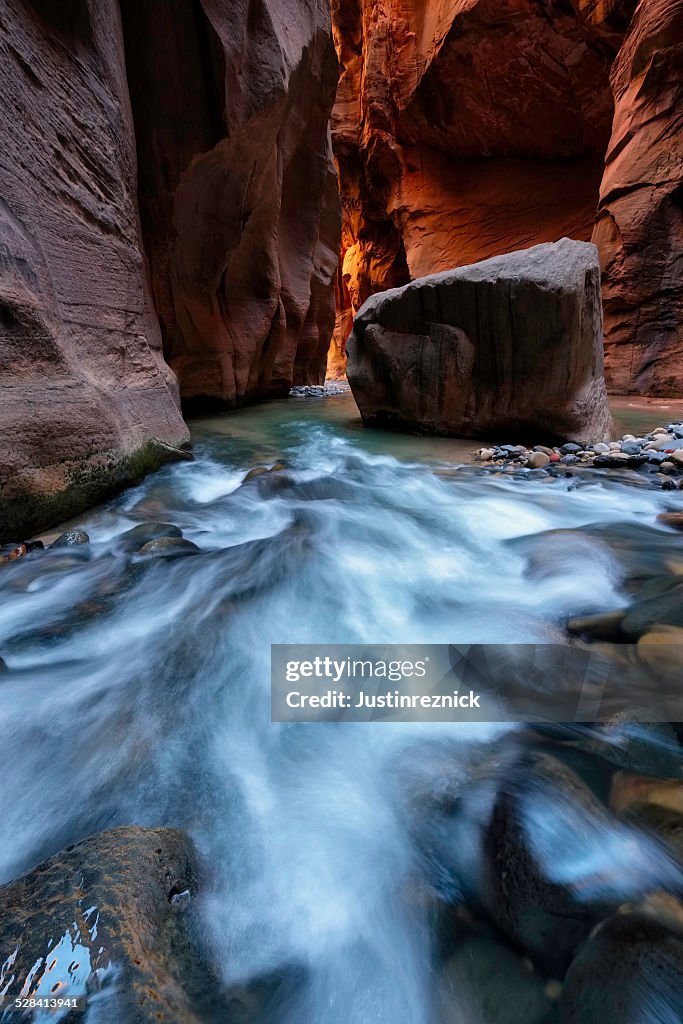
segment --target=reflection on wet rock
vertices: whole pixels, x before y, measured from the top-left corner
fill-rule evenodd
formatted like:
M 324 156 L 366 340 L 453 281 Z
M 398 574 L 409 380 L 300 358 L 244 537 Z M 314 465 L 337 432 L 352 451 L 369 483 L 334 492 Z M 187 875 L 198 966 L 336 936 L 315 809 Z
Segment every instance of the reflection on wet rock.
M 197 545 L 190 541 L 182 538 L 166 536 L 151 540 L 143 545 L 139 550 L 138 554 L 142 557 L 158 557 L 171 558 L 197 554 L 201 551 Z
M 90 537 L 85 531 L 78 529 L 73 529 L 63 533 L 49 546 L 53 549 L 57 549 L 65 547 L 71 547 L 90 543 Z
M 149 542 L 163 538 L 182 538 L 182 532 L 177 526 L 168 523 L 154 522 L 140 524 L 128 530 L 116 538 L 116 545 L 125 551 L 136 551 Z
M 5 1008 L 18 996 L 53 996 L 88 999 L 100 988 L 100 1000 L 109 986 L 119 1008 L 109 1019 L 176 1024 L 198 1024 L 215 1019 L 217 987 L 192 938 L 190 921 L 172 905 L 173 889 L 195 893 L 197 886 L 196 858 L 188 837 L 178 830 L 125 827 L 103 832 L 66 849 L 16 881 L 0 889 L 0 962 L 4 962 L 2 992 Z

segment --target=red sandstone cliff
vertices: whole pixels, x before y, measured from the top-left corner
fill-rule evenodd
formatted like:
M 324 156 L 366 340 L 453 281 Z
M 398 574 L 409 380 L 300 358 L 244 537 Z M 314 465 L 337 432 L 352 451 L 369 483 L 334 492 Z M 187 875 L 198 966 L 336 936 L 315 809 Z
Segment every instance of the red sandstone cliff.
M 342 272 L 348 298 L 339 311 L 336 345 L 341 346 L 349 315 L 372 293 L 420 276 L 559 237 L 591 238 L 614 110 L 612 85 L 617 99 L 617 113 L 601 202 L 602 217 L 595 235 L 605 261 L 607 344 L 620 346 L 620 355 L 607 359 L 613 389 L 656 392 L 663 378 L 640 371 L 634 350 L 654 345 L 661 362 L 680 356 L 680 313 L 664 301 L 664 281 L 670 284 L 677 257 L 676 231 L 681 231 L 670 204 L 662 211 L 668 186 L 681 179 L 680 153 L 664 156 L 667 134 L 673 134 L 678 95 L 673 81 L 678 3 L 644 1 L 610 80 L 610 69 L 621 45 L 634 4 L 628 0 L 414 0 L 333 0 L 333 23 L 342 74 L 332 121 L 335 152 L 339 166 L 343 211 Z M 622 181 L 631 192 L 655 173 L 651 200 L 640 204 L 619 195 Z M 621 252 L 605 220 L 618 202 L 623 242 Z M 629 88 L 630 53 L 644 38 L 637 81 Z M 659 221 L 649 241 L 645 238 L 644 214 L 657 205 Z M 641 280 L 648 246 L 659 250 L 648 284 Z M 632 314 L 644 299 L 649 328 L 638 327 Z M 618 156 L 629 128 L 638 133 L 622 160 Z M 631 185 L 624 177 L 625 163 L 630 167 Z M 645 71 L 652 57 L 655 70 Z
M 163 0 L 122 0 L 128 71 L 138 144 L 142 219 L 155 302 L 160 316 L 166 356 L 178 377 L 183 399 L 213 398 L 234 406 L 259 397 L 286 394 L 293 383 L 321 383 L 334 319 L 334 289 L 340 229 L 339 199 L 329 131 L 329 117 L 336 90 L 337 63 L 330 31 L 330 15 L 327 0 L 206 0 L 170 5 Z
M 114 0 L 32 0 L 5 0 L 0 10 L 0 340 L 0 539 L 18 540 L 31 531 L 76 513 L 169 457 L 153 439 L 180 446 L 189 436 L 179 411 L 175 379 L 162 359 L 159 329 L 146 284 L 138 224 L 134 138 L 125 77 L 123 44 L 118 8 Z
M 614 391 L 659 395 L 680 396 L 683 392 L 683 73 L 683 0 L 649 0 L 640 4 L 610 76 L 615 98 L 615 117 L 600 194 L 599 210 L 593 238 L 601 251 L 606 332 L 606 368 Z
M 184 399 L 213 398 L 230 405 L 286 392 L 292 384 L 321 382 L 335 315 L 334 290 L 341 214 L 328 124 L 338 76 L 327 0 L 64 0 L 7 0 L 0 10 L 0 114 L 3 143 L 0 158 L 0 539 L 14 539 L 76 513 L 170 457 L 164 445 L 181 446 L 189 437 L 179 411 L 178 381 Z

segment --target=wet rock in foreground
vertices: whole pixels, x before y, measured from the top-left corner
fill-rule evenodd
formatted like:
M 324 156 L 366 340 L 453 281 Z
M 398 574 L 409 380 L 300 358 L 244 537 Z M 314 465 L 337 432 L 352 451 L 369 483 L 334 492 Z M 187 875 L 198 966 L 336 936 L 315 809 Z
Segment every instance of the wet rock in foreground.
M 491 1022 L 498 1024 L 549 1024 L 554 1020 L 552 1003 L 546 993 L 545 980 L 520 955 L 505 946 L 486 937 L 473 937 L 460 944 L 441 971 L 437 996 L 438 1024 L 462 1024 L 466 1021 Z
M 12 968 L 4 972 L 4 1008 L 20 995 L 84 997 L 88 1000 L 107 998 L 106 986 L 113 985 L 119 1021 L 140 1024 L 203 1024 L 220 1018 L 213 1000 L 217 986 L 191 939 L 191 907 L 197 888 L 197 869 L 190 837 L 178 830 L 121 827 L 93 836 L 61 852 L 22 877 L 0 888 L 0 962 Z
M 483 901 L 490 916 L 503 933 L 553 976 L 560 977 L 571 959 L 573 951 L 588 934 L 595 923 L 609 911 L 609 903 L 599 899 L 579 899 L 570 885 L 551 878 L 548 867 L 555 857 L 548 852 L 545 865 L 530 839 L 538 830 L 530 823 L 540 816 L 546 820 L 551 808 L 556 808 L 557 818 L 548 828 L 558 828 L 565 813 L 574 807 L 584 832 L 582 843 L 595 842 L 603 834 L 608 836 L 612 818 L 608 812 L 572 770 L 550 755 L 536 754 L 508 782 L 499 794 L 485 838 L 486 862 Z M 572 838 L 572 826 L 566 825 L 567 842 Z
M 601 924 L 579 950 L 566 976 L 561 1002 L 561 1024 L 676 1024 L 683 1022 L 683 937 L 656 920 L 640 914 L 633 913 L 615 916 Z

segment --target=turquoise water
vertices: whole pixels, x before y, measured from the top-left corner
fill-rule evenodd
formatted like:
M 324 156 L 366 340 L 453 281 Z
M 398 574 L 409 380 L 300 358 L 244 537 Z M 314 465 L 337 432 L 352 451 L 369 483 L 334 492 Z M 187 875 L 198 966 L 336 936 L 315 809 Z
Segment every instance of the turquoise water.
M 471 442 L 380 433 L 363 429 L 350 397 L 321 400 L 289 400 L 193 423 L 196 460 L 166 467 L 143 484 L 78 520 L 92 538 L 89 554 L 51 551 L 10 564 L 0 574 L 0 653 L 10 665 L 0 688 L 4 841 L 0 849 L 0 881 L 6 881 L 77 839 L 116 824 L 172 825 L 189 829 L 203 858 L 208 883 L 197 908 L 215 969 L 229 986 L 297 968 L 300 986 L 263 1019 L 283 1024 L 435 1024 L 436 957 L 432 905 L 461 887 L 457 834 L 427 856 L 420 816 L 447 777 L 460 788 L 485 755 L 498 726 L 280 726 L 269 722 L 269 654 L 271 642 L 439 643 L 561 641 L 567 616 L 619 608 L 627 599 L 617 542 L 624 531 L 648 528 L 676 556 L 681 537 L 656 522 L 662 508 L 683 507 L 683 496 L 603 477 L 522 479 L 454 469 L 474 448 Z M 150 519 L 174 523 L 201 551 L 191 558 L 139 562 L 123 552 L 117 538 L 129 527 Z M 615 863 L 627 857 L 631 835 L 602 829 L 587 836 L 588 852 L 608 849 Z M 247 480 L 250 467 L 280 462 L 287 468 Z M 576 885 L 596 867 L 583 847 Z M 662 412 L 624 409 L 622 424 Z

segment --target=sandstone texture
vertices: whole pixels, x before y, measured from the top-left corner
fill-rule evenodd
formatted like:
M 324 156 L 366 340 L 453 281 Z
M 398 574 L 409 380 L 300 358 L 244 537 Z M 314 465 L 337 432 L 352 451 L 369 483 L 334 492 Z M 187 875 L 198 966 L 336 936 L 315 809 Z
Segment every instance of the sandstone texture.
M 0 540 L 18 540 L 33 531 L 73 515 L 168 459 L 190 439 L 179 411 L 176 383 L 162 357 L 159 329 L 146 282 L 138 222 L 134 138 L 125 75 L 122 35 L 117 5 L 111 0 L 74 0 L 61 4 L 7 0 L 0 11 L 0 120 L 3 126 L 0 159 Z
M 563 236 L 590 241 L 600 198 L 600 209 L 593 239 L 600 249 L 604 273 L 608 387 L 615 392 L 680 393 L 681 355 L 680 284 L 681 210 L 680 83 L 675 70 L 681 63 L 680 0 L 643 0 L 621 51 L 636 0 L 434 0 L 384 0 L 332 0 L 333 20 L 341 74 L 332 125 L 343 207 L 342 284 L 334 344 L 335 364 L 343 351 L 348 309 L 355 313 L 370 294 L 434 273 Z
M 604 271 L 603 291 L 606 333 L 606 372 L 612 389 L 618 392 L 678 396 L 683 392 L 683 75 L 683 0 L 650 0 L 640 3 L 623 46 L 614 65 L 611 78 L 615 101 L 615 114 L 593 239 L 600 248 Z
M 506 437 L 589 442 L 608 437 L 611 425 L 603 375 L 602 330 L 598 253 L 593 245 L 564 239 L 422 279 L 370 298 L 357 314 L 349 344 L 348 378 L 365 423 L 407 428 L 422 432 L 474 436 L 505 432 Z
M 321 384 L 335 318 L 334 299 L 341 215 L 328 121 L 338 74 L 326 0 L 159 3 L 154 0 L 8 0 L 0 13 L 0 101 L 3 132 L 0 183 L 0 540 L 14 541 L 74 515 L 177 455 L 190 439 L 180 413 L 180 400 L 214 400 L 226 406 L 287 393 L 293 384 Z
M 329 120 L 338 78 L 327 0 L 203 0 L 193 3 L 161 4 L 156 0 L 121 0 L 129 81 L 138 144 L 141 214 L 155 304 L 159 314 L 166 357 L 178 377 L 182 398 L 188 403 L 211 399 L 231 407 L 259 398 L 287 394 L 293 384 L 322 384 L 335 315 L 334 288 L 338 261 L 340 213 L 336 174 L 332 157 Z
M 102 998 L 108 986 L 115 990 L 117 1020 L 190 1024 L 226 1018 L 215 1016 L 216 983 L 203 962 L 192 939 L 191 908 L 197 889 L 197 870 L 192 842 L 178 830 L 121 827 L 99 834 L 66 849 L 21 878 L 0 888 L 0 951 L 5 1007 L 19 996 Z

